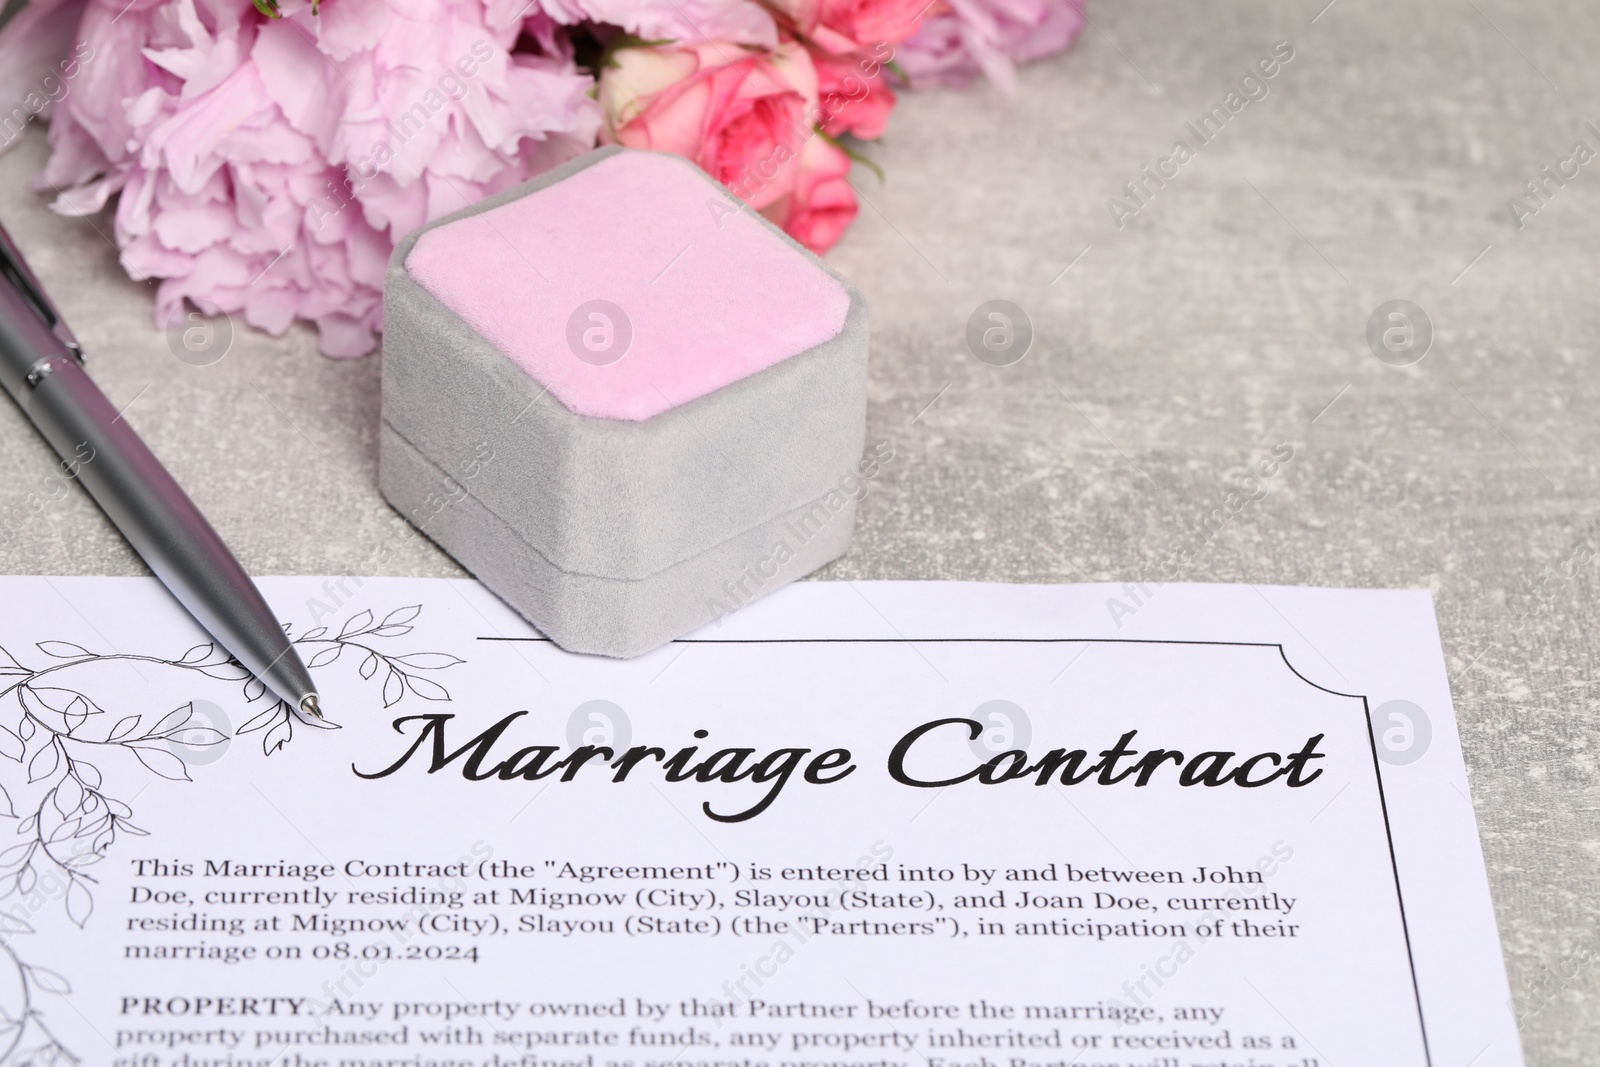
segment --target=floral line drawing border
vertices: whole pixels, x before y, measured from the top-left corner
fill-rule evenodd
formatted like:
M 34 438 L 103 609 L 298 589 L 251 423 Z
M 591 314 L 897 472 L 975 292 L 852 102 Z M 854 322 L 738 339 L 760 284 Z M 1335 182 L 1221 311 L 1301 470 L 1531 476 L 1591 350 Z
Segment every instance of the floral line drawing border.
M 143 711 L 112 718 L 95 698 L 93 684 L 61 685 L 65 673 L 94 665 L 121 663 L 190 671 L 215 679 L 240 682 L 246 707 L 266 702 L 266 707 L 238 728 L 235 734 L 261 733 L 263 754 L 270 757 L 292 741 L 296 726 L 338 730 L 336 723 L 309 719 L 275 696 L 214 641 L 195 645 L 178 658 L 128 653 L 96 653 L 70 641 L 50 640 L 35 643 L 42 665 L 31 668 L 0 646 L 0 756 L 16 763 L 26 779 L 0 771 L 0 819 L 16 819 L 19 842 L 0 849 L 0 904 L 21 896 L 24 906 L 0 912 L 0 1063 L 76 1064 L 80 1061 L 51 1033 L 34 1004 L 37 993 L 71 994 L 68 981 L 52 970 L 24 962 L 11 947 L 12 937 L 34 932 L 25 917 L 60 899 L 69 918 L 82 928 L 93 914 L 95 877 L 86 870 L 105 859 L 120 837 L 149 835 L 133 821 L 131 804 L 106 793 L 100 767 L 89 758 L 120 750 L 158 778 L 192 782 L 182 750 L 228 744 L 231 738 L 211 726 L 194 724 L 194 701 L 160 713 Z M 466 661 L 441 652 L 391 653 L 379 644 L 411 633 L 423 606 L 408 604 L 378 619 L 370 609 L 355 614 L 333 635 L 326 626 L 290 638 L 307 656 L 310 670 L 323 669 L 345 656 L 357 658 L 360 679 L 371 682 L 380 677 L 384 709 L 411 695 L 429 701 L 450 701 L 446 687 L 419 673 L 446 669 Z M 14 795 L 30 787 L 37 796 L 19 817 Z
M 5 935 L 0 941 L 0 971 L 4 971 L 8 964 L 12 975 L 7 1002 L 0 1004 L 0 1065 L 39 1065 L 76 1064 L 81 1062 L 52 1031 L 34 1002 L 37 992 L 69 995 L 72 987 L 59 973 L 41 966 L 24 962 L 8 943 L 13 935 L 33 932 L 32 927 L 14 916 L 0 916 L 0 929 Z
M 381 670 L 384 675 L 381 692 L 384 709 L 394 705 L 408 693 L 430 701 L 449 701 L 450 695 L 442 685 L 416 672 L 440 670 L 465 662 L 450 654 L 423 651 L 394 656 L 371 646 L 372 641 L 399 637 L 411 632 L 422 609 L 419 604 L 395 609 L 378 622 L 369 609 L 349 618 L 334 637 L 328 636 L 329 627 L 318 627 L 292 639 L 308 653 L 307 667 L 313 670 L 330 665 L 347 652 L 360 658 L 358 672 L 363 680 L 372 681 Z M 285 701 L 275 700 L 272 705 L 239 728 L 237 734 L 264 731 L 263 750 L 268 757 L 291 741 L 296 723 L 316 729 L 338 729 L 334 724 L 305 717 Z M 260 681 L 247 675 L 243 693 L 248 702 L 257 702 L 269 695 Z

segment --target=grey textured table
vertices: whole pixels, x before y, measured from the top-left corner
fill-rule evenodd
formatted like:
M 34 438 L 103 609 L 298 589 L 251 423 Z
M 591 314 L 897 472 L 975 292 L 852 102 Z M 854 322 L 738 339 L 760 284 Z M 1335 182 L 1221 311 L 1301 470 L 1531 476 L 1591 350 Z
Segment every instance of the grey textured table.
M 1598 119 L 1600 16 L 1585 4 L 1457 0 L 1327 0 L 1095 5 L 1094 25 L 1068 56 L 1026 70 L 1014 100 L 985 89 L 905 97 L 876 156 L 889 179 L 858 173 L 863 215 L 830 259 L 865 290 L 875 317 L 869 438 L 890 440 L 896 453 L 864 502 L 854 549 L 822 577 L 1117 582 L 1149 575 L 1223 499 L 1247 462 L 1287 440 L 1297 455 L 1262 498 L 1203 546 L 1184 579 L 1321 585 L 1429 587 L 1436 599 L 1502 936 L 1530 1064 L 1591 1064 L 1600 1058 L 1600 733 L 1596 720 L 1595 535 L 1597 468 L 1599 167 L 1585 168 L 1518 231 L 1506 202 L 1581 139 L 1600 150 L 1584 119 Z M 93 224 L 50 216 L 24 184 L 45 157 L 38 133 L 0 161 L 0 211 L 93 354 L 93 372 L 256 573 L 357 573 L 387 541 L 386 574 L 458 575 L 450 561 L 403 531 L 376 491 L 377 361 L 327 362 L 306 330 L 277 340 L 242 330 L 225 360 L 201 369 L 177 361 L 150 324 L 150 289 L 127 280 Z M 142 567 L 83 495 L 70 494 L 0 544 L 0 573 L 139 573 Z M 1296 50 L 1263 99 L 1249 104 L 1119 229 L 1106 202 L 1168 151 L 1279 40 Z M 1027 357 L 1007 368 L 979 363 L 962 340 L 968 314 L 986 298 L 1012 299 L 1030 314 L 1037 337 Z M 1404 369 L 1380 363 L 1364 340 L 1368 315 L 1394 297 L 1423 306 L 1437 331 L 1427 358 Z M 12 515 L 46 477 L 50 458 L 13 407 L 0 405 L 0 516 Z

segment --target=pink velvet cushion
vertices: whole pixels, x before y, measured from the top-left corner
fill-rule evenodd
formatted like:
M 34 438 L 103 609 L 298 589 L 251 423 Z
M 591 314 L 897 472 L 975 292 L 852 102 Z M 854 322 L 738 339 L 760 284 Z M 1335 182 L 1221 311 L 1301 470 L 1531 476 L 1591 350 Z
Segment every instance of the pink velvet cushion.
M 686 160 L 655 153 L 624 151 L 528 196 L 422 234 L 405 262 L 409 274 L 576 414 L 636 422 L 700 397 L 835 337 L 850 305 L 846 289 L 802 253 L 734 203 Z M 607 347 L 632 329 L 622 357 L 606 364 Z M 626 326 L 607 310 L 583 307 L 598 299 L 623 310 Z

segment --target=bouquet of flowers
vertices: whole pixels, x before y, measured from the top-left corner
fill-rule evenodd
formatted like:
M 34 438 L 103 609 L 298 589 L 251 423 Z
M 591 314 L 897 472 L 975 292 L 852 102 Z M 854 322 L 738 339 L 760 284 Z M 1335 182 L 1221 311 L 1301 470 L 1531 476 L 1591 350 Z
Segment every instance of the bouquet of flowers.
M 50 157 L 36 184 L 64 215 L 96 214 L 116 198 L 114 234 L 124 268 L 134 279 L 161 279 L 155 306 L 158 326 L 189 302 L 208 312 L 225 311 L 277 335 L 299 318 L 316 323 L 325 355 L 356 356 L 372 351 L 381 323 L 382 274 L 394 242 L 408 231 L 606 142 L 677 153 L 692 160 L 805 245 L 820 253 L 838 240 L 858 211 L 848 174 L 857 143 L 881 136 L 900 89 L 967 84 L 981 73 L 1009 92 L 1015 64 L 1065 49 L 1082 26 L 1081 0 L 25 0 L 0 31 L 0 150 L 35 116 L 49 118 Z

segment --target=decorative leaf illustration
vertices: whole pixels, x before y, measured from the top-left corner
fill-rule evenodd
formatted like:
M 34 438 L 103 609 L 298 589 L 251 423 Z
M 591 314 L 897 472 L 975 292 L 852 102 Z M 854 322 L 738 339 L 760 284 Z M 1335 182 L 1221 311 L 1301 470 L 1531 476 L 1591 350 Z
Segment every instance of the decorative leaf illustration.
M 284 746 L 292 737 L 292 729 L 291 720 L 285 707 L 277 722 L 268 732 L 263 741 L 264 753 L 269 756 Z
M 17 661 L 4 647 L 0 647 L 0 676 L 28 675 L 34 673 L 20 665 Z
M 177 735 L 169 738 L 169 742 L 190 747 L 208 747 L 223 743 L 228 740 L 227 736 L 214 728 L 204 727 L 192 727 L 182 731 Z
M 406 686 L 418 696 L 424 699 L 432 701 L 446 701 L 451 700 L 448 691 L 442 686 L 432 680 L 408 675 L 405 679 Z
M 333 662 L 340 656 L 344 646 L 340 644 L 333 645 L 316 653 L 309 662 L 307 666 L 313 668 L 327 665 Z
M 201 665 L 195 668 L 207 676 L 223 680 L 235 681 L 247 679 L 252 676 L 243 666 L 231 661 L 218 663 Z
M 90 714 L 98 711 L 100 709 L 91 709 L 90 705 L 80 696 L 71 702 L 63 714 L 69 733 L 76 731 L 87 719 Z
M 359 673 L 363 680 L 370 680 L 374 675 L 379 664 L 379 657 L 374 653 L 369 653 L 362 662 L 359 668 Z
M 125 747 L 131 751 L 147 769 L 164 778 L 176 781 L 192 781 L 182 760 L 162 744 L 150 744 L 128 743 Z
M 74 879 L 69 886 L 66 896 L 66 909 L 69 916 L 80 928 L 86 924 L 93 910 L 93 902 L 92 895 L 82 881 Z
M 50 777 L 54 775 L 59 765 L 59 752 L 53 739 L 49 744 L 38 750 L 30 761 L 28 770 L 29 776 L 28 780 L 30 784 Z
M 82 700 L 81 693 L 57 687 L 27 685 L 23 687 L 20 692 L 30 695 L 43 707 L 58 713 L 65 713 L 75 700 Z
M 393 625 L 408 624 L 414 622 L 423 610 L 419 604 L 396 609 L 385 616 L 381 625 L 386 627 Z
M 193 706 L 192 702 L 179 707 L 165 716 L 144 736 L 149 737 L 166 737 L 189 721 L 193 714 Z
M 371 625 L 373 621 L 373 614 L 369 608 L 359 613 L 346 622 L 340 631 L 339 638 L 343 639 L 364 632 L 365 628 Z
M 249 720 L 243 725 L 238 728 L 237 733 L 241 734 L 255 732 L 268 726 L 280 713 L 284 708 L 283 701 L 279 702 Z
M 58 659 L 73 659 L 92 656 L 84 647 L 72 643 L 63 641 L 46 641 L 37 643 L 36 647 L 45 654 Z
M 35 984 L 43 991 L 58 995 L 70 995 L 72 991 L 70 983 L 60 974 L 52 970 L 36 965 L 24 965 Z
M 208 658 L 214 650 L 215 646 L 211 643 L 205 643 L 193 647 L 187 651 L 179 662 L 185 664 L 198 663 Z
M 466 662 L 455 656 L 443 653 L 415 653 L 394 657 L 394 661 L 407 667 L 422 670 L 440 670 Z
M 397 671 L 391 667 L 383 685 L 382 695 L 384 708 L 388 708 L 398 701 L 404 694 L 403 676 Z
M 0 784 L 0 815 L 9 818 L 16 818 L 15 808 L 8 791 Z
M 421 613 L 421 605 L 412 605 L 397 609 L 387 614 L 380 624 L 372 630 L 373 636 L 386 637 L 403 636 L 414 628 L 410 625 Z
M 46 835 L 45 840 L 47 844 L 55 844 L 69 839 L 75 836 L 81 825 L 81 819 L 69 819 L 58 825 Z
M 25 752 L 25 746 L 21 737 L 8 728 L 0 725 L 0 754 L 17 762 L 21 762 Z
M 107 741 L 117 741 L 131 733 L 137 726 L 141 717 L 137 715 L 130 715 L 119 720 L 108 735 Z
M 69 817 L 81 809 L 85 795 L 82 786 L 75 777 L 68 775 L 52 791 L 51 796 L 56 810 L 64 817 Z

